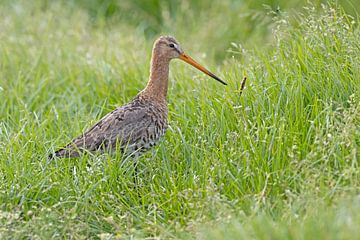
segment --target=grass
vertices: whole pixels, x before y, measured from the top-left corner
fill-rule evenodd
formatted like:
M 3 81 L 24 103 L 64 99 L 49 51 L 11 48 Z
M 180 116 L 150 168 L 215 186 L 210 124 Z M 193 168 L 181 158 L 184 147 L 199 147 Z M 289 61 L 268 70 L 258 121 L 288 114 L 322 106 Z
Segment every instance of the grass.
M 0 6 L 0 119 L 0 238 L 5 239 L 47 239 L 51 238 L 96 239 L 128 239 L 157 238 L 192 239 L 360 239 L 360 183 L 359 160 L 360 130 L 360 34 L 357 14 L 349 1 L 326 5 L 309 5 L 299 1 L 279 1 L 280 11 L 270 1 L 267 9 L 250 1 L 241 3 L 229 0 L 209 6 L 203 1 L 172 1 L 167 5 L 160 1 L 134 6 L 129 0 L 120 5 L 114 0 L 100 6 L 100 1 L 56 1 L 4 1 Z M 106 113 L 128 101 L 146 85 L 152 42 L 161 33 L 169 33 L 177 37 L 187 52 L 229 83 L 225 87 L 178 61 L 171 63 L 169 94 L 168 98 L 170 127 L 162 143 L 138 160 L 140 172 L 138 187 L 133 184 L 133 160 L 108 154 L 69 159 L 46 160 L 48 154 L 88 128 Z M 241 97 L 239 91 L 243 75 L 248 77 L 247 85 Z M 129 18 L 129 8 L 138 10 Z

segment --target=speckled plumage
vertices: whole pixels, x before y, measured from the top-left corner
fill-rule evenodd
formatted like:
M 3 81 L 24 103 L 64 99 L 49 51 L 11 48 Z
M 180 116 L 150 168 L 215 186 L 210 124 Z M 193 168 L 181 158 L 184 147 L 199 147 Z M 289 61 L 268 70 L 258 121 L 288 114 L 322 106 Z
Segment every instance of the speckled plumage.
M 172 37 L 163 37 L 156 40 L 153 47 L 150 72 L 150 77 L 147 86 L 129 103 L 116 109 L 105 116 L 91 128 L 61 149 L 49 156 L 50 158 L 57 157 L 76 157 L 85 151 L 93 152 L 97 151 L 110 150 L 119 150 L 128 155 L 137 156 L 155 145 L 165 133 L 168 125 L 167 120 L 168 111 L 166 99 L 168 86 L 169 64 L 171 59 L 179 58 L 190 64 L 224 84 L 227 84 L 197 63 L 184 53 L 177 41 Z
M 100 121 L 78 138 L 74 139 L 70 144 L 55 153 L 56 157 L 75 157 L 79 156 L 80 152 L 84 150 L 91 152 L 108 149 L 113 150 L 117 149 L 125 153 L 137 156 L 155 145 L 164 134 L 167 128 L 167 116 L 168 112 L 166 104 L 159 104 L 150 100 L 140 94 L 134 98 L 134 100 L 124 106 L 118 108 L 104 116 Z

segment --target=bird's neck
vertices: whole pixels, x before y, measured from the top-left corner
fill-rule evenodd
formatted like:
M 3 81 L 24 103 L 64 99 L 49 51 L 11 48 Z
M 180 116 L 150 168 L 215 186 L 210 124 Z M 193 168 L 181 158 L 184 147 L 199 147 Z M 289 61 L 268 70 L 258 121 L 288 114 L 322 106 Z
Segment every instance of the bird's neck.
M 153 52 L 150 69 L 150 75 L 148 83 L 142 94 L 146 96 L 155 100 L 163 101 L 167 101 L 166 100 L 168 85 L 169 65 L 170 59 L 163 57 L 158 55 Z

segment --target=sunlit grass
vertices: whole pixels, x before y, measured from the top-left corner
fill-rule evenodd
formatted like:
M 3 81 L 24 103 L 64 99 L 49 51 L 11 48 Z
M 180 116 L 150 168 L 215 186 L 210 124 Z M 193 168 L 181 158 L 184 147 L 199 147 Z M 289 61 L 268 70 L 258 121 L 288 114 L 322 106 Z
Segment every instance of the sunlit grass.
M 251 5 L 234 5 L 229 1 L 207 8 L 207 14 L 214 16 L 212 25 L 200 14 L 197 25 L 192 22 L 198 13 L 184 3 L 178 14 L 189 18 L 172 19 L 154 24 L 158 31 L 175 35 L 187 52 L 229 83 L 226 87 L 207 77 L 179 61 L 172 61 L 168 101 L 170 126 L 163 141 L 154 149 L 138 159 L 139 181 L 135 187 L 133 176 L 133 160 L 116 155 L 87 155 L 77 159 L 56 159 L 49 162 L 47 155 L 85 130 L 108 112 L 130 100 L 147 82 L 151 45 L 155 37 L 150 37 L 134 26 L 134 19 L 128 22 L 110 23 L 99 17 L 95 21 L 86 8 L 60 2 L 44 5 L 41 0 L 29 5 L 28 1 L 9 2 L 1 4 L 0 62 L 0 237 L 12 239 L 38 236 L 43 239 L 54 238 L 143 238 L 147 237 L 220 239 L 238 237 L 260 239 L 349 239 L 360 234 L 357 227 L 360 223 L 359 215 L 360 71 L 360 39 L 358 19 L 350 17 L 334 6 L 318 7 L 310 6 L 292 17 L 285 12 L 268 14 L 263 10 L 253 10 Z M 248 43 L 240 36 L 249 25 L 245 22 L 239 22 L 239 26 L 216 11 L 215 7 L 226 10 L 231 5 L 234 9 L 227 15 L 234 19 L 238 14 L 235 10 L 246 9 L 255 11 L 262 24 L 246 35 Z M 214 29 L 227 24 L 234 27 L 230 30 L 222 29 L 223 35 L 218 37 Z M 239 90 L 244 74 L 248 77 L 246 88 L 240 97 Z M 171 32 L 166 23 L 177 27 Z M 264 44 L 255 47 L 256 42 Z

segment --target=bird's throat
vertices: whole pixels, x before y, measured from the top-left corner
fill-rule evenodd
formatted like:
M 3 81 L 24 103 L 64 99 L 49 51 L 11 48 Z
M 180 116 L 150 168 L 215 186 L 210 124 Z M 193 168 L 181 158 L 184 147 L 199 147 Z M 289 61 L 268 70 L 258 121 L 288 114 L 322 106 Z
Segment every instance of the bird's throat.
M 155 54 L 153 54 L 151 62 L 150 73 L 149 81 L 145 89 L 144 90 L 144 94 L 145 94 L 150 97 L 159 100 L 166 100 L 167 93 L 168 87 L 169 65 L 170 60 L 166 58 L 164 58 Z

